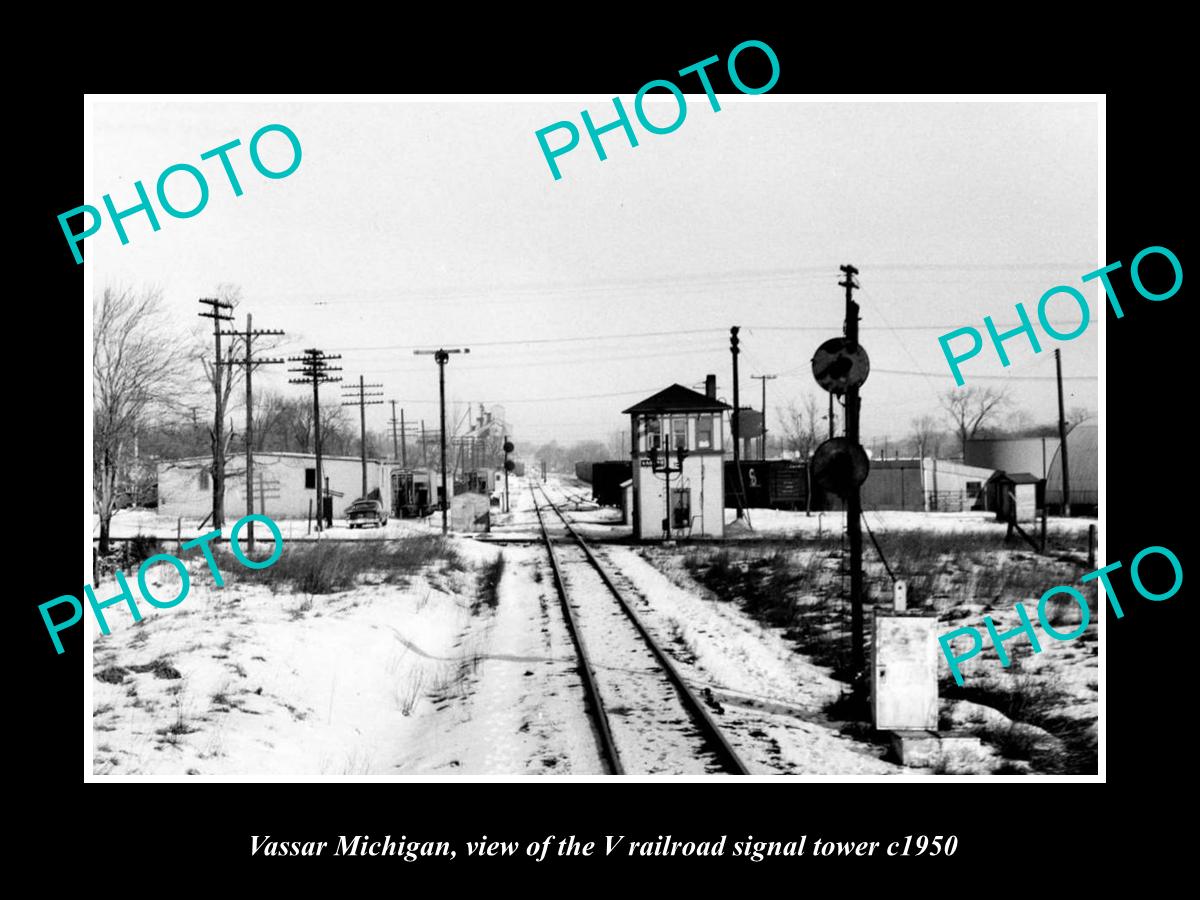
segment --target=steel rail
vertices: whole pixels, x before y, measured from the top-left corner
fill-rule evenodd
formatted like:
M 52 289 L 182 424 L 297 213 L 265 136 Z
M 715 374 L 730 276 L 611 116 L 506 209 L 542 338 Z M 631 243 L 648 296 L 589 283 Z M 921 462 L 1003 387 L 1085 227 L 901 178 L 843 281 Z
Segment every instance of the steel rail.
M 563 578 L 553 543 L 544 523 L 541 508 L 537 505 L 536 495 L 531 491 L 542 536 L 547 548 L 558 592 L 571 637 L 576 649 L 577 667 L 584 685 L 585 695 L 592 710 L 601 754 L 612 775 L 625 774 L 611 731 L 606 711 L 602 702 L 582 635 L 569 600 L 566 584 Z
M 726 768 L 737 774 L 746 775 L 752 774 L 730 744 L 703 704 L 693 692 L 673 662 L 659 646 L 588 545 L 553 502 L 542 485 L 538 485 L 541 489 L 547 504 L 559 517 L 568 531 L 578 544 L 660 664 L 677 690 L 688 710 L 696 720 L 701 730 L 714 746 L 714 750 Z M 542 522 L 540 510 L 538 522 Z

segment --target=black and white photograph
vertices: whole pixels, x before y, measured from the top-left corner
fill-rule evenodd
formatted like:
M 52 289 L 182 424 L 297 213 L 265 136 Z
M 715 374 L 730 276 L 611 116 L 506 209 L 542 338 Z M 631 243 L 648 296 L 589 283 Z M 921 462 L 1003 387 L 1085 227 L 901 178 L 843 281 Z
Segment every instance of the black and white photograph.
M 1115 328 L 1105 274 L 1103 95 L 798 96 L 765 89 L 750 46 L 744 84 L 729 83 L 723 48 L 716 94 L 691 72 L 636 96 L 92 96 L 87 103 L 84 205 L 61 218 L 63 259 L 83 270 L 91 338 L 87 590 L 43 607 L 46 647 L 84 635 L 88 781 L 707 780 L 783 776 L 832 781 L 1102 780 L 1103 628 L 1120 616 L 1105 583 L 1103 328 Z M 1156 247 L 1122 264 L 1146 297 L 1170 295 L 1175 256 Z M 1122 281 L 1121 304 L 1146 303 Z

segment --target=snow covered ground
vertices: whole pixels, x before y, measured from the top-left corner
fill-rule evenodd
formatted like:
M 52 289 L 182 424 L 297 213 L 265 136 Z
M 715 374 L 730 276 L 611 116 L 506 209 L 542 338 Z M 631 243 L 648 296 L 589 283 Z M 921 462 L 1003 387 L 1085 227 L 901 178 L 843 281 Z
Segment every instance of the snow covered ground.
M 278 590 L 225 568 L 227 586 L 217 589 L 199 552 L 185 553 L 193 588 L 181 606 L 161 611 L 142 604 L 143 622 L 133 623 L 122 606 L 108 609 L 113 634 L 95 636 L 93 678 L 94 772 L 101 775 L 179 775 L 285 777 L 445 775 L 598 775 L 604 772 L 544 547 L 539 546 L 531 492 L 523 485 L 513 491 L 513 512 L 494 516 L 492 535 L 509 543 L 451 537 L 455 563 L 433 559 L 395 584 L 364 563 L 351 588 L 330 593 Z M 630 546 L 619 512 L 584 502 L 579 482 L 550 476 L 550 494 L 574 499 L 565 508 L 587 539 L 600 542 L 598 554 L 696 691 L 706 697 L 717 721 L 753 772 L 835 775 L 915 774 L 883 759 L 883 746 L 850 738 L 826 711 L 849 687 L 800 651 L 790 637 L 698 583 L 684 560 L 689 553 L 727 553 L 754 560 L 767 551 L 752 542 Z M 1081 639 L 1045 643 L 1042 654 L 1021 654 L 1015 667 L 1003 670 L 991 649 L 963 667 L 970 690 L 942 697 L 943 727 L 983 729 L 1029 745 L 1061 744 L 1057 728 L 1094 731 L 1098 698 L 1096 617 Z M 980 547 L 932 560 L 926 590 L 939 612 L 939 633 L 993 616 L 1004 629 L 1020 596 L 997 586 L 997 572 L 1022 585 L 1071 583 L 1078 567 L 1017 549 Z M 868 521 L 885 545 L 909 532 L 949 537 L 1004 532 L 987 514 L 868 513 Z M 841 516 L 753 510 L 751 536 L 841 534 Z M 333 528 L 326 537 L 424 539 L 440 533 L 440 518 L 391 521 L 385 530 Z M 176 524 L 146 511 L 122 511 L 114 520 L 114 536 L 153 535 L 174 543 Z M 1006 716 L 999 698 L 1043 697 L 1053 691 L 1056 715 L 1041 727 Z M 337 547 L 373 554 L 388 544 L 300 543 L 307 523 L 284 521 L 285 553 Z M 151 569 L 149 587 L 158 596 L 174 596 L 179 585 L 171 567 Z M 1087 520 L 1050 520 L 1063 542 L 1086 542 Z M 482 582 L 500 556 L 504 564 L 491 604 Z M 814 542 L 787 549 L 787 554 L 831 555 L 830 546 Z M 612 601 L 600 590 L 576 598 L 593 608 Z M 806 602 L 828 602 L 828 585 L 815 585 Z M 867 580 L 884 584 L 883 568 L 871 561 Z M 1003 763 L 993 750 L 982 762 L 984 772 Z M 116 592 L 108 579 L 96 588 L 102 598 Z M 1027 771 L 1028 763 L 1009 761 L 1007 771 Z
M 506 774 L 602 772 L 579 693 L 569 641 L 546 612 L 540 590 L 525 570 L 535 563 L 510 549 L 495 608 L 476 603 L 477 573 L 428 567 L 404 586 L 377 584 L 368 572 L 353 590 L 324 595 L 274 594 L 266 585 L 241 583 L 232 572 L 224 588 L 213 587 L 202 559 L 191 563 L 192 591 L 179 608 L 147 611 L 141 623 L 131 623 L 127 613 L 111 616 L 111 636 L 97 636 L 94 645 L 94 772 L 99 775 L 169 774 L 286 776 L 395 775 L 418 773 Z M 178 591 L 178 579 L 169 567 L 155 567 L 149 579 L 151 590 L 166 597 Z M 494 559 L 499 550 L 464 539 L 454 547 L 473 565 Z

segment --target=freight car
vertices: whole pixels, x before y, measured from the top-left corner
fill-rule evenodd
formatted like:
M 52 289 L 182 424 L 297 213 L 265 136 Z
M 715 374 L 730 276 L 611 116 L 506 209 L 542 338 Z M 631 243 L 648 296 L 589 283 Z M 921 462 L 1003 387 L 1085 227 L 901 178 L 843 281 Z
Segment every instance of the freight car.
M 808 506 L 810 489 L 806 462 L 792 460 L 740 460 L 741 479 L 738 478 L 738 468 L 732 460 L 726 460 L 724 476 L 725 486 L 725 504 L 728 509 L 737 506 L 740 494 L 741 506 L 748 508 L 764 508 L 802 510 Z M 814 487 L 811 508 L 820 510 L 822 501 Z
M 591 481 L 593 489 L 593 499 L 602 506 L 622 506 L 622 499 L 621 483 L 632 478 L 632 465 L 630 461 L 606 461 L 591 464 Z

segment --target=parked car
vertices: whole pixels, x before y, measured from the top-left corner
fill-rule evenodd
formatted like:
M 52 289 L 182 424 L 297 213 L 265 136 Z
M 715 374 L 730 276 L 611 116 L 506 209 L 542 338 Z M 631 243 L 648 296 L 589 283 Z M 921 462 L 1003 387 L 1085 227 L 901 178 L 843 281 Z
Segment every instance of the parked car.
M 346 515 L 350 529 L 370 524 L 381 527 L 387 525 L 388 517 L 381 500 L 362 498 L 353 502 L 347 509 Z

